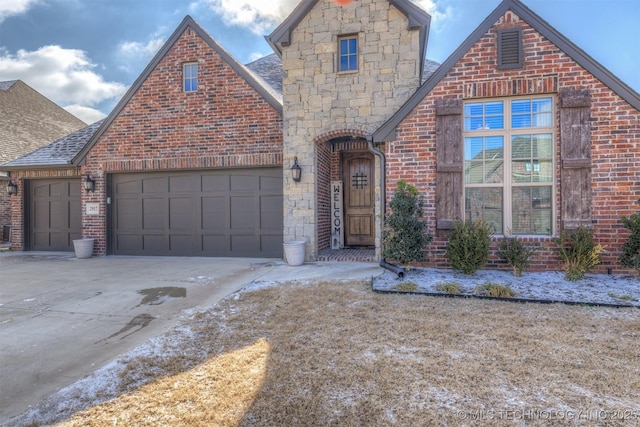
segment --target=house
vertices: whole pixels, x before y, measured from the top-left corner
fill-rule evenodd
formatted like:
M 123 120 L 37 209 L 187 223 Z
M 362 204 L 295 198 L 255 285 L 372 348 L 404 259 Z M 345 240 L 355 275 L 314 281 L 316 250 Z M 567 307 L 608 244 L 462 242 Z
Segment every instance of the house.
M 28 156 L 5 165 L 20 188 L 11 205 L 23 224 L 14 234 L 14 250 L 32 250 L 52 240 L 57 230 L 39 228 L 53 214 L 42 212 L 39 196 L 61 183 L 73 188 L 81 207 L 70 212 L 82 236 L 96 238 L 95 254 L 281 257 L 283 240 L 306 240 L 307 260 L 323 259 L 346 248 L 367 248 L 375 259 L 382 258 L 382 216 L 400 178 L 416 186 L 425 200 L 425 218 L 436 237 L 426 250 L 429 265 L 446 266 L 445 251 L 448 233 L 455 221 L 484 219 L 493 225 L 497 235 L 512 234 L 537 247 L 535 269 L 557 268 L 554 236 L 583 224 L 593 228 L 598 242 L 608 247 L 602 268 L 619 269 L 617 258 L 625 238 L 619 215 L 632 213 L 640 192 L 637 150 L 640 142 L 640 96 L 517 0 L 504 0 L 445 62 L 439 66 L 425 58 L 430 16 L 408 0 L 361 0 L 342 7 L 329 0 L 303 0 L 267 38 L 275 54 L 243 67 L 187 16 L 107 119 L 61 165 Z M 80 190 L 81 182 L 95 183 L 95 191 Z
M 20 80 L 0 82 L 0 164 L 15 159 L 85 126 L 85 123 L 54 103 Z M 0 196 L 0 226 L 10 226 L 11 220 L 9 207 L 10 199 L 6 191 L 1 191 Z M 4 189 L 8 181 L 7 175 L 0 170 L 0 188 Z

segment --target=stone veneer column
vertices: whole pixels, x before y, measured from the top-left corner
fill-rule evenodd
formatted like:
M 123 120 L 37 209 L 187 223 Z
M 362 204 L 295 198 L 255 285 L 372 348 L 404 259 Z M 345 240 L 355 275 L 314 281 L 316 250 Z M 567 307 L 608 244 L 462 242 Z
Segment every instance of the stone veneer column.
M 329 0 L 320 0 L 292 31 L 290 45 L 282 47 L 284 112 L 283 110 L 284 220 L 284 240 L 307 240 L 307 260 L 313 260 L 317 251 L 317 194 L 315 137 L 327 132 L 350 129 L 369 135 L 383 123 L 404 103 L 420 84 L 420 49 L 419 30 L 409 30 L 407 17 L 385 0 L 360 0 L 342 8 Z M 338 36 L 358 34 L 359 68 L 358 72 L 336 73 Z M 296 155 L 302 171 L 302 182 L 293 182 L 290 169 Z M 376 247 L 379 253 L 381 221 L 378 202 L 376 209 Z M 376 156 L 376 199 L 380 199 L 380 162 Z

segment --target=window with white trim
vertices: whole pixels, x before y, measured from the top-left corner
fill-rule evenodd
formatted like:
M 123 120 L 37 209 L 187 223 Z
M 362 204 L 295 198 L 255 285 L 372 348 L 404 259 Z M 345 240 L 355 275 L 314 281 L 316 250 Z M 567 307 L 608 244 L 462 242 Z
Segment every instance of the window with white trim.
M 198 89 L 198 63 L 187 63 L 183 65 L 183 86 L 184 92 L 196 92 Z
M 554 106 L 553 97 L 516 98 L 466 102 L 464 106 L 464 191 L 465 219 L 469 221 L 484 220 L 493 225 L 495 234 L 534 235 L 553 235 L 554 188 Z
M 357 35 L 352 35 L 350 36 L 343 36 L 338 39 L 338 55 L 339 59 L 338 64 L 338 72 L 353 71 L 358 71 L 358 50 Z

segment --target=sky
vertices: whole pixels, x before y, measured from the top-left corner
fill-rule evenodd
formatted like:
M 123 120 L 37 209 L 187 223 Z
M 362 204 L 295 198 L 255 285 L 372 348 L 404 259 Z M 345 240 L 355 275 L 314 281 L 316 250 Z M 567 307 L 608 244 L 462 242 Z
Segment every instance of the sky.
M 273 52 L 263 37 L 274 30 L 300 0 L 0 0 L 0 81 L 19 79 L 86 122 L 91 123 L 106 117 L 186 15 L 190 15 L 239 62 L 245 64 Z M 633 89 L 640 93 L 640 0 L 522 0 L 522 2 Z M 501 0 L 411 0 L 433 16 L 426 57 L 442 63 L 499 4 Z

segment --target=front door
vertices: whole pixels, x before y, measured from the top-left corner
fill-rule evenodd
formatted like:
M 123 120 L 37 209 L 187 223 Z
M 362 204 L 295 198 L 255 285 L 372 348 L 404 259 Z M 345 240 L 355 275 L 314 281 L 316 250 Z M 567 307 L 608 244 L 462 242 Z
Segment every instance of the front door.
M 371 246 L 375 245 L 374 234 L 374 160 L 373 154 L 366 152 L 344 153 L 342 165 L 344 195 L 345 241 L 345 246 Z

